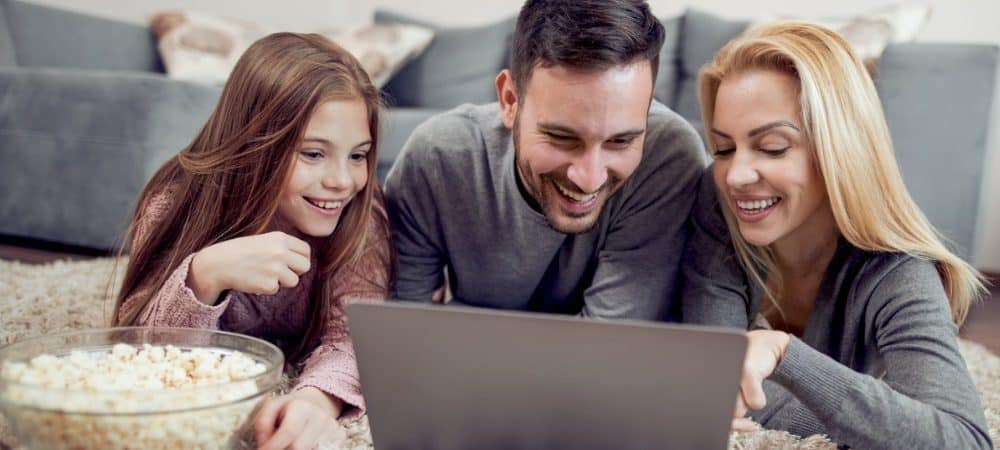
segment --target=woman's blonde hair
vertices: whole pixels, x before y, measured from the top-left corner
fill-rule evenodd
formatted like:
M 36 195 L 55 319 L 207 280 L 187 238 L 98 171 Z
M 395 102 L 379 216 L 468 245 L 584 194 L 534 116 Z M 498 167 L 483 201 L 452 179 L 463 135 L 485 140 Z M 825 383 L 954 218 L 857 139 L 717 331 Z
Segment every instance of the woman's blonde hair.
M 781 22 L 758 27 L 727 43 L 700 72 L 699 81 L 701 108 L 706 131 L 712 127 L 717 90 L 725 77 L 750 70 L 770 70 L 789 74 L 799 81 L 799 109 L 806 139 L 811 142 L 819 172 L 823 178 L 838 231 L 853 245 L 864 250 L 884 252 L 901 252 L 934 262 L 948 297 L 953 320 L 960 325 L 965 319 L 970 303 L 985 292 L 982 276 L 971 266 L 946 248 L 940 235 L 922 214 L 905 187 L 896 160 L 880 101 L 868 72 L 847 41 L 828 28 L 801 22 Z M 778 276 L 770 248 L 752 246 L 742 238 L 731 212 L 723 208 L 738 257 L 753 280 L 761 285 L 777 307 L 780 294 L 768 289 L 762 275 Z

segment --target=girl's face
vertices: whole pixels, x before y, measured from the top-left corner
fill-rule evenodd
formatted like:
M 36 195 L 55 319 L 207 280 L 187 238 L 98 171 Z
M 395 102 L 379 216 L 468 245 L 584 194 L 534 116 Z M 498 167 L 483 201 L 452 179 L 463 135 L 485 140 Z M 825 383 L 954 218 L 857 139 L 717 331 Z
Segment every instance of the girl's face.
M 786 241 L 793 244 L 807 243 L 829 227 L 833 220 L 823 180 L 817 168 L 812 147 L 805 137 L 798 107 L 798 80 L 791 75 L 771 70 L 752 70 L 724 77 L 717 92 L 713 122 L 710 126 L 711 146 L 714 161 L 713 176 L 722 201 L 736 217 L 741 235 L 750 245 L 763 246 Z
M 329 101 L 319 104 L 310 117 L 303 140 L 295 150 L 294 161 L 290 178 L 283 188 L 278 207 L 278 216 L 303 236 L 318 237 L 329 236 L 334 232 L 344 209 L 364 187 L 368 180 L 368 168 L 367 159 L 372 147 L 367 108 L 362 99 L 342 101 Z

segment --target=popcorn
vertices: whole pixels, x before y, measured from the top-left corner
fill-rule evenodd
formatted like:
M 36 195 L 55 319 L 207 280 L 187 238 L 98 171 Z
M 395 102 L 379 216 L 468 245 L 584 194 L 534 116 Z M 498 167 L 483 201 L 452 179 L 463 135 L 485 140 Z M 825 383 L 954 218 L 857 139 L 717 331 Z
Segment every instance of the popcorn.
M 266 366 L 241 352 L 203 348 L 184 350 L 168 345 L 164 347 L 145 344 L 140 348 L 125 344 L 116 344 L 109 350 L 88 352 L 76 350 L 65 356 L 38 355 L 26 363 L 4 361 L 0 368 L 1 403 L 8 407 L 6 412 L 27 448 L 64 449 L 210 449 L 233 448 L 261 396 L 260 390 L 252 378 L 267 371 Z

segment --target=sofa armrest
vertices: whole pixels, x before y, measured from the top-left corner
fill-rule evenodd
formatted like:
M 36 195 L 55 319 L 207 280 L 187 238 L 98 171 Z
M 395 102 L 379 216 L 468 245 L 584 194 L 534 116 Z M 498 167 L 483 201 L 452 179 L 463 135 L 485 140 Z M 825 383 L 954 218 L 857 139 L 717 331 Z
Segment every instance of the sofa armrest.
M 0 70 L 0 193 L 0 233 L 98 249 L 114 249 L 128 222 L 137 195 L 147 180 L 162 163 L 191 141 L 213 109 L 219 94 L 218 88 L 170 80 L 160 76 L 127 72 L 75 71 L 15 68 Z
M 952 243 L 957 254 L 974 263 L 985 215 L 984 198 L 987 168 L 992 145 L 989 141 L 991 129 L 996 126 L 996 119 L 992 115 L 997 90 L 998 64 L 998 47 L 994 45 L 912 43 L 889 46 L 879 60 L 876 82 L 905 182 L 911 194 L 925 215 Z

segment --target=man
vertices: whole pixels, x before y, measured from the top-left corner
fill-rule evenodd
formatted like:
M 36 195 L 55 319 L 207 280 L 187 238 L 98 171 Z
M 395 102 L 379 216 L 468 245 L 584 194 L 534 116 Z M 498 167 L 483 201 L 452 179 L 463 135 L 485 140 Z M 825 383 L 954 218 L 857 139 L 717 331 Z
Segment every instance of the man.
M 402 300 L 427 301 L 440 298 L 447 271 L 453 302 L 473 306 L 572 314 L 594 317 L 663 320 L 677 302 L 680 260 L 687 234 L 684 223 L 691 209 L 704 160 L 699 136 L 681 117 L 661 105 L 651 103 L 664 30 L 645 2 L 624 0 L 528 1 L 520 11 L 513 39 L 511 69 L 502 71 L 495 80 L 499 103 L 480 106 L 465 105 L 432 118 L 415 130 L 388 176 L 385 191 L 399 255 L 399 267 L 394 296 Z

